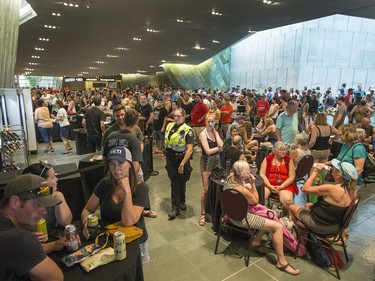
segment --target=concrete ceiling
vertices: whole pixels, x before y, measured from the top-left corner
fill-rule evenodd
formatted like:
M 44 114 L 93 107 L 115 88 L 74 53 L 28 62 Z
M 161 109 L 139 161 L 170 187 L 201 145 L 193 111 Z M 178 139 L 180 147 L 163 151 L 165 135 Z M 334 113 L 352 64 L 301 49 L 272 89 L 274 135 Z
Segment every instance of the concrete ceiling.
M 79 4 L 79 7 L 65 6 L 62 1 L 46 0 L 27 0 L 38 15 L 20 26 L 16 70 L 16 74 L 24 74 L 27 68 L 34 69 L 30 75 L 73 76 L 80 74 L 84 76 L 142 72 L 149 74 L 164 70 L 161 66 L 163 60 L 169 63 L 198 64 L 211 57 L 249 34 L 249 29 L 259 31 L 336 14 L 365 17 L 375 19 L 375 0 L 282 0 L 270 5 L 264 4 L 262 0 L 125 0 L 71 0 L 65 3 Z M 157 33 L 147 32 L 147 28 L 159 31 Z M 45 28 L 45 25 L 57 26 L 55 29 Z M 35 47 L 44 48 L 44 51 L 36 51 Z M 221 16 L 213 15 L 212 11 L 219 12 Z M 50 41 L 40 41 L 39 38 L 48 38 Z M 200 44 L 201 50 L 195 49 L 196 44 Z M 52 13 L 60 13 L 62 16 L 53 16 Z M 187 56 L 176 56 L 177 52 Z M 128 48 L 118 51 L 117 47 Z M 132 38 L 141 38 L 141 41 L 136 41 Z M 31 56 L 41 56 L 37 60 Z M 213 43 L 214 39 L 221 43 Z M 117 57 L 107 57 L 108 54 Z M 183 23 L 176 21 L 182 19 Z

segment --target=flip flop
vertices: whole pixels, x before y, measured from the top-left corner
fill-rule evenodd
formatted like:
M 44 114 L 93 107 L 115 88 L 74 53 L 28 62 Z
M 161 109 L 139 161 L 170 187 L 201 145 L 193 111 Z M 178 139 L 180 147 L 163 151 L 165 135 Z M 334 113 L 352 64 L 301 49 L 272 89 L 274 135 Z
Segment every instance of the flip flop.
M 288 263 L 285 265 L 283 265 L 279 267 L 276 264 L 276 268 L 279 269 L 279 270 L 287 273 L 294 276 L 297 275 L 301 274 L 300 273 L 299 271 L 297 274 L 295 274 L 287 270 L 288 267 L 292 268 L 294 270 L 298 270 L 292 266 Z
M 145 210 L 143 214 L 144 217 L 155 218 L 157 217 L 157 213 L 151 210 Z

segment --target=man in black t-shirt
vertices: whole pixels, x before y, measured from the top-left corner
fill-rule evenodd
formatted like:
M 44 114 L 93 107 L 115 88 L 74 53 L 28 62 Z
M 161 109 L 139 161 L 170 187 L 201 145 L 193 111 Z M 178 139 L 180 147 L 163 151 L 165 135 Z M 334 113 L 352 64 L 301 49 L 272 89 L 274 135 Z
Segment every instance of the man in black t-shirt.
M 137 104 L 136 109 L 140 116 L 145 117 L 145 121 L 144 134 L 150 136 L 153 131 L 153 127 L 152 129 L 154 115 L 152 107 L 147 101 L 147 97 L 143 94 L 141 94 L 139 98 L 139 104 Z
M 229 161 L 231 162 L 231 166 L 232 168 L 233 164 L 239 160 L 241 160 L 248 161 L 241 150 L 240 151 L 242 139 L 241 136 L 235 135 L 237 136 L 234 136 L 232 141 L 232 145 L 225 148 L 225 161 Z
M 164 100 L 160 98 L 157 102 L 157 107 L 154 108 L 154 117 L 153 121 L 154 129 L 154 138 L 156 142 L 156 146 L 157 148 L 154 152 L 155 154 L 160 153 L 162 153 L 164 138 L 164 134 L 166 125 L 165 118 L 167 117 L 168 113 L 164 106 L 163 101 Z
M 181 105 L 181 109 L 182 107 L 185 111 L 186 112 L 185 123 L 189 125 L 191 124 L 191 115 L 194 108 L 194 104 L 190 101 L 190 96 L 189 92 L 185 92 L 183 96 L 183 97 Z
M 105 117 L 104 112 L 101 111 L 99 107 L 101 103 L 101 99 L 99 96 L 95 96 L 93 99 L 94 106 L 86 110 L 84 117 L 82 121 L 82 125 L 86 128 L 87 132 L 87 145 L 89 152 L 95 152 L 101 149 L 102 134 L 104 133 L 105 129 L 104 121 Z
M 44 281 L 55 280 L 63 280 L 63 275 L 56 263 L 47 256 L 36 236 L 26 229 L 34 228 L 37 222 L 46 212 L 46 207 L 55 205 L 62 202 L 50 194 L 50 187 L 44 185 L 45 179 L 32 174 L 27 174 L 16 177 L 6 186 L 3 198 L 0 205 L 0 280 L 29 280 L 29 275 L 32 275 L 35 279 Z

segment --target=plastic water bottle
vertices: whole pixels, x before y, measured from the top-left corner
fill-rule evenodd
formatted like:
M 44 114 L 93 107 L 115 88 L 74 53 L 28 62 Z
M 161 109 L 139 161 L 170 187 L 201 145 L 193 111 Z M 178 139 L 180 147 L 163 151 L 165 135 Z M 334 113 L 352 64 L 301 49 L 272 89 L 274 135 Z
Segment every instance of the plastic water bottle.
M 256 175 L 258 171 L 255 161 L 254 161 L 251 166 L 250 168 L 251 172 L 254 176 Z

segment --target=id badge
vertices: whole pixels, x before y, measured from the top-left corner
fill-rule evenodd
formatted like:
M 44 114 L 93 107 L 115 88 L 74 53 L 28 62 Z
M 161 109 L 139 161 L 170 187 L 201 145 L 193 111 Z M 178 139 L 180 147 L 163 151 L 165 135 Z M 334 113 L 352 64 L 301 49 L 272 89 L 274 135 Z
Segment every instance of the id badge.
M 281 178 L 278 178 L 277 180 L 277 184 L 280 185 L 282 184 L 282 182 Z

